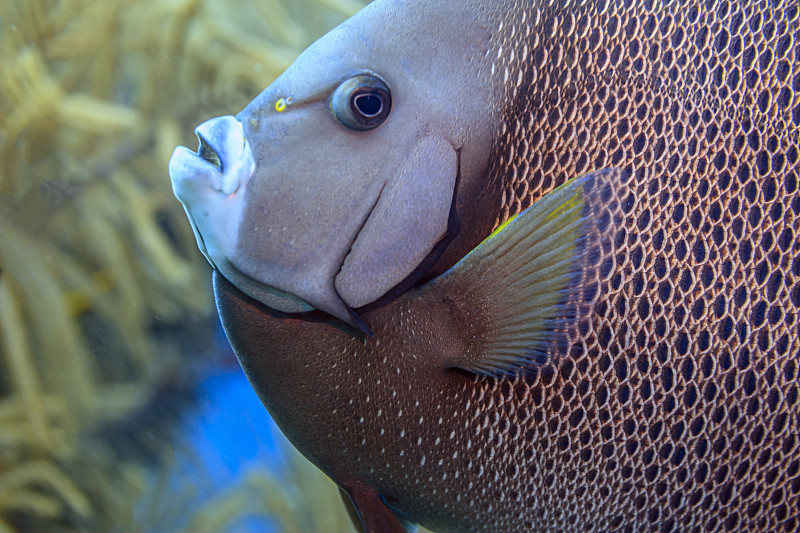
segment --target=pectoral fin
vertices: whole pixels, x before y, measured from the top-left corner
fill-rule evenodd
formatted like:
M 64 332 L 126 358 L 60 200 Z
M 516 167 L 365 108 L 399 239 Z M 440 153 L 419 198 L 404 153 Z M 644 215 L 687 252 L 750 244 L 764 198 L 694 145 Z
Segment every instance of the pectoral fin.
M 607 169 L 590 173 L 574 179 L 542 197 L 529 208 L 501 226 L 452 268 L 420 291 L 420 298 L 437 298 L 444 306 L 465 349 L 451 356 L 446 365 L 482 375 L 499 377 L 523 374 L 532 368 L 566 354 L 581 320 L 590 317 L 599 288 L 603 266 L 611 255 L 614 235 L 621 219 L 619 192 L 625 173 L 618 169 Z

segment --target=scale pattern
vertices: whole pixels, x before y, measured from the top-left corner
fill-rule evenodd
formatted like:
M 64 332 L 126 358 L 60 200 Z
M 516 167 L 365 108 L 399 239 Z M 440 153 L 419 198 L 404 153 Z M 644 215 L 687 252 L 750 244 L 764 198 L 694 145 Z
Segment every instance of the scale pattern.
M 800 23 L 797 2 L 561 2 L 509 13 L 499 33 L 506 37 L 496 51 L 493 72 L 505 78 L 508 106 L 494 163 L 500 223 L 570 177 L 605 167 L 622 167 L 631 174 L 623 189 L 625 219 L 593 324 L 554 373 L 542 372 L 524 382 L 481 381 L 462 390 L 478 405 L 475 421 L 500 436 L 484 445 L 487 455 L 502 447 L 508 471 L 487 489 L 502 502 L 490 530 L 528 529 L 554 531 L 797 531 L 800 527 L 800 335 L 800 269 L 798 167 L 800 136 Z

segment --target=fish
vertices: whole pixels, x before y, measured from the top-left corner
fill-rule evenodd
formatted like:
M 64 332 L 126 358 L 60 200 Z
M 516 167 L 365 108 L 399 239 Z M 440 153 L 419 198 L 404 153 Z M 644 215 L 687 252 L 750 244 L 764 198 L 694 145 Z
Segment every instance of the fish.
M 402 533 L 421 525 L 435 532 L 610 531 L 796 531 L 800 526 L 800 192 L 800 63 L 797 3 L 770 2 L 444 1 L 376 0 L 315 43 L 236 116 L 216 117 L 197 126 L 198 151 L 178 147 L 169 163 L 173 190 L 185 208 L 202 252 L 214 267 L 213 284 L 222 325 L 245 373 L 270 414 L 296 448 L 339 485 L 351 514 L 363 532 Z

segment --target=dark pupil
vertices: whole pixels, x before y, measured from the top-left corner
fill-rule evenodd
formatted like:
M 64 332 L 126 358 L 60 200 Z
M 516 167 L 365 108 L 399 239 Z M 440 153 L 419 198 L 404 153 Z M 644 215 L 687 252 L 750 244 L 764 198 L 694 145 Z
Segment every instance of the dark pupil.
M 382 108 L 382 100 L 377 94 L 363 94 L 357 96 L 354 100 L 354 105 L 360 113 L 367 117 L 373 117 L 379 114 Z

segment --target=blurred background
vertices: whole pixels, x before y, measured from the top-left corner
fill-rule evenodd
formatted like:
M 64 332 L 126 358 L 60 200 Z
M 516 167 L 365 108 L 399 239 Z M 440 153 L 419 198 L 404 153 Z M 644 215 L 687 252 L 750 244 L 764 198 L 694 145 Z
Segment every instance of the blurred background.
M 237 112 L 280 73 L 304 47 L 365 4 L 362 0 L 1 0 L 0 5 L 0 531 L 218 531 L 353 532 L 335 487 L 283 439 L 245 380 L 221 332 L 212 302 L 209 267 L 198 251 L 188 221 L 171 191 L 166 165 L 175 145 L 197 146 L 192 129 L 210 117 Z

